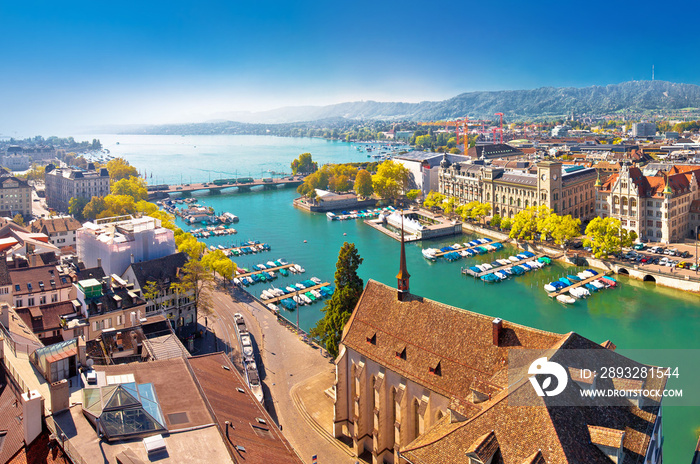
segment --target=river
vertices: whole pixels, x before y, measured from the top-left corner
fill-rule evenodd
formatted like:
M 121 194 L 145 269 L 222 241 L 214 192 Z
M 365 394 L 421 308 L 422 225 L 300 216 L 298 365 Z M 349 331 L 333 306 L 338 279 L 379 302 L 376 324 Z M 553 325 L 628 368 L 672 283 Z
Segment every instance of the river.
M 542 288 L 543 284 L 577 269 L 557 263 L 544 269 L 497 284 L 486 284 L 460 274 L 460 267 L 513 254 L 511 247 L 498 254 L 449 263 L 425 261 L 420 252 L 423 247 L 438 247 L 467 240 L 470 236 L 407 245 L 407 264 L 411 276 L 410 285 L 412 293 L 462 308 L 545 330 L 561 333 L 573 331 L 599 343 L 609 339 L 620 348 L 665 350 L 700 348 L 700 315 L 697 296 L 618 276 L 622 288 L 600 292 L 567 308 L 550 299 Z M 240 217 L 236 235 L 206 239 L 208 245 L 228 245 L 251 239 L 271 244 L 272 252 L 235 259 L 238 264 L 247 267 L 255 263 L 282 258 L 301 265 L 307 271 L 303 278 L 293 276 L 276 280 L 274 285 L 288 284 L 314 276 L 332 283 L 338 251 L 344 241 L 354 242 L 364 260 L 358 272 L 365 281 L 371 278 L 392 286 L 396 284 L 399 255 L 398 243 L 358 221 L 328 221 L 323 214 L 311 214 L 295 209 L 291 200 L 297 196 L 293 188 L 276 191 L 241 193 L 225 193 L 219 196 L 196 194 L 200 202 L 213 207 L 218 212 L 228 211 Z M 303 152 L 310 152 L 319 163 L 368 161 L 366 153 L 357 151 L 351 144 L 317 139 L 246 136 L 150 136 L 96 135 L 113 156 L 123 156 L 141 172 L 147 172 L 149 184 L 166 183 L 205 181 L 237 175 L 259 176 L 263 171 L 289 172 L 289 162 Z M 700 407 L 665 406 L 664 410 L 665 462 L 688 462 L 691 458 L 700 425 Z M 322 304 L 302 307 L 299 313 L 300 326 L 308 330 L 321 316 Z M 257 295 L 267 286 L 257 283 L 248 290 Z M 294 321 L 297 315 L 287 312 L 286 317 Z

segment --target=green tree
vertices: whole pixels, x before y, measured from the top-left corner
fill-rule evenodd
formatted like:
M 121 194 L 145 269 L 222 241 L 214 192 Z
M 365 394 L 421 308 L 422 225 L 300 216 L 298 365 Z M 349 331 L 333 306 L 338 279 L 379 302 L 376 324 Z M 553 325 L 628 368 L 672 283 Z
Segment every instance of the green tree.
M 622 247 L 628 247 L 632 245 L 637 238 L 636 232 L 627 230 L 621 227 L 621 223 L 619 219 L 608 217 L 605 218 L 597 217 L 590 222 L 586 228 L 585 233 L 587 237 L 584 241 L 584 246 L 591 247 L 593 253 L 596 258 L 606 258 L 609 254 L 621 251 Z
M 292 172 L 295 176 L 298 173 L 312 173 L 318 170 L 318 163 L 313 161 L 311 153 L 301 153 L 298 158 L 292 161 L 291 166 Z
M 423 202 L 424 207 L 432 209 L 437 207 L 442 209 L 442 205 L 446 198 L 444 195 L 434 191 L 430 191 L 426 197 Z
M 500 227 L 501 223 L 501 216 L 497 214 L 493 216 L 490 221 L 490 225 L 493 227 Z
M 200 259 L 206 248 L 205 244 L 198 241 L 195 237 L 188 233 L 181 232 L 175 234 L 175 243 L 179 252 L 185 252 L 189 256 L 191 260 L 196 260 Z
M 407 197 L 409 201 L 414 202 L 421 196 L 422 192 L 420 189 L 412 189 L 407 192 L 406 197 Z
M 355 191 L 359 196 L 367 198 L 373 194 L 372 180 L 372 176 L 367 170 L 363 169 L 357 172 L 355 179 L 354 186 Z
M 81 220 L 84 219 L 83 212 L 84 208 L 88 203 L 88 199 L 80 197 L 78 198 L 74 197 L 70 199 L 68 212 L 77 219 Z
M 325 345 L 328 352 L 335 358 L 338 354 L 338 347 L 343 329 L 349 318 L 363 291 L 363 280 L 357 276 L 357 270 L 363 260 L 360 256 L 354 244 L 346 242 L 341 247 L 336 267 L 335 280 L 335 291 L 331 298 L 327 300 L 323 310 L 324 316 L 311 331 L 311 335 L 319 338 Z
M 537 231 L 536 210 L 534 207 L 529 207 L 517 213 L 513 218 L 511 228 L 509 235 L 510 238 L 515 238 L 521 240 L 528 240 L 532 239 Z
M 202 263 L 205 268 L 221 275 L 225 280 L 229 280 L 232 278 L 235 271 L 235 265 L 231 259 L 224 254 L 222 250 L 218 249 L 214 251 L 206 254 L 202 258 Z
M 554 239 L 555 243 L 562 246 L 572 239 L 581 235 L 581 223 L 580 219 L 574 219 L 570 214 L 565 216 L 558 216 L 558 221 L 552 233 L 552 238 Z
M 105 202 L 105 197 L 93 197 L 85 206 L 82 214 L 83 218 L 88 220 L 92 220 L 96 219 L 99 215 L 107 209 Z
M 106 167 L 108 171 L 110 178 L 113 182 L 123 179 L 131 177 L 138 177 L 138 172 L 136 168 L 130 165 L 125 159 L 121 158 L 115 158 L 107 162 Z
M 22 215 L 18 213 L 13 217 L 12 222 L 20 226 L 25 226 L 25 224 L 24 219 Z
M 172 284 L 171 287 L 177 294 L 185 294 L 192 292 L 194 302 L 196 309 L 204 314 L 211 314 L 211 291 L 214 285 L 214 277 L 211 272 L 207 269 L 199 259 L 190 259 L 182 268 L 179 282 Z
M 45 170 L 44 166 L 41 166 L 35 163 L 31 167 L 26 173 L 22 175 L 18 175 L 17 177 L 31 181 L 36 181 L 38 180 L 43 181 L 45 177 Z
M 475 219 L 480 222 L 483 219 L 490 214 L 491 210 L 491 205 L 488 203 L 478 203 L 471 211 L 471 217 Z
M 142 179 L 138 177 L 129 177 L 127 178 L 123 178 L 113 183 L 110 190 L 112 195 L 127 195 L 133 198 L 134 201 L 147 200 L 148 196 L 146 182 Z
M 372 181 L 374 192 L 382 198 L 389 200 L 394 200 L 400 196 L 407 188 L 409 181 L 410 171 L 404 166 L 391 160 L 386 160 L 378 166 L 377 173 L 372 177 Z
M 512 226 L 512 221 L 511 219 L 507 217 L 502 217 L 500 225 L 501 229 L 508 230 L 510 230 Z
M 161 290 L 157 282 L 148 280 L 142 291 L 143 295 L 147 302 L 149 301 L 153 303 L 156 309 L 160 309 L 156 301 L 159 296 L 160 296 Z
M 459 148 L 454 147 L 450 149 L 449 153 L 454 154 L 461 154 L 461 152 Z

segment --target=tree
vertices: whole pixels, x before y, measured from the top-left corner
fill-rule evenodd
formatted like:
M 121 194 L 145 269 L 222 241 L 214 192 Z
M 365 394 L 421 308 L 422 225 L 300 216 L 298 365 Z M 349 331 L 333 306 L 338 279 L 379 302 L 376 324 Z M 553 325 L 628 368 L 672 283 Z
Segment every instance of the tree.
M 218 249 L 203 256 L 202 263 L 205 268 L 221 275 L 225 280 L 229 280 L 232 278 L 235 271 L 235 265 L 231 259 L 224 254 L 222 250 Z
M 372 180 L 372 176 L 367 170 L 363 169 L 357 172 L 355 179 L 354 186 L 355 191 L 359 196 L 367 198 L 373 194 Z
M 100 214 L 107 209 L 105 202 L 105 197 L 93 197 L 85 206 L 82 213 L 83 218 L 89 220 L 93 220 L 97 218 L 99 214 Z
M 471 211 L 471 217 L 479 221 L 480 221 L 491 213 L 491 205 L 488 203 L 478 203 Z
M 214 284 L 214 277 L 211 272 L 207 269 L 199 259 L 190 259 L 182 268 L 179 282 L 171 284 L 171 288 L 178 294 L 185 294 L 192 292 L 196 310 L 201 311 L 205 314 L 211 314 L 211 302 L 210 293 Z
M 404 166 L 391 160 L 386 160 L 378 166 L 377 173 L 372 177 L 372 181 L 374 192 L 381 197 L 388 200 L 394 200 L 406 190 L 409 182 L 410 171 Z
M 199 260 L 207 246 L 204 243 L 197 241 L 197 239 L 189 233 L 182 232 L 175 234 L 175 243 L 179 252 L 184 252 L 192 259 Z
M 68 212 L 77 219 L 84 219 L 83 212 L 84 208 L 88 203 L 88 199 L 80 197 L 78 198 L 74 197 L 70 199 Z
M 106 167 L 108 171 L 110 178 L 113 182 L 123 179 L 131 177 L 138 177 L 139 175 L 137 169 L 129 164 L 125 159 L 121 158 L 115 158 L 107 162 Z
M 18 213 L 13 217 L 12 222 L 20 226 L 25 226 L 25 224 L 24 219 L 22 215 Z
M 311 153 L 301 153 L 298 158 L 292 161 L 291 166 L 292 172 L 295 176 L 298 173 L 312 173 L 318 170 L 318 163 L 313 161 Z
M 331 298 L 327 300 L 323 310 L 324 316 L 311 331 L 311 335 L 319 338 L 325 345 L 328 352 L 335 358 L 338 354 L 338 347 L 343 329 L 349 318 L 363 291 L 363 280 L 357 276 L 357 269 L 363 261 L 353 243 L 345 242 L 341 248 L 336 266 L 335 281 L 335 291 Z
M 596 217 L 587 226 L 585 232 L 587 237 L 584 241 L 584 246 L 591 247 L 593 253 L 596 258 L 606 258 L 609 254 L 621 251 L 622 247 L 628 247 L 632 245 L 637 238 L 636 232 L 627 230 L 621 227 L 621 223 L 619 219 L 608 217 L 604 218 Z
M 490 221 L 490 225 L 493 227 L 500 227 L 501 223 L 501 216 L 497 214 L 493 216 Z
M 134 201 L 147 200 L 148 196 L 146 181 L 138 177 L 127 177 L 119 180 L 113 183 L 110 190 L 112 195 L 127 195 L 133 198 Z
M 332 191 L 339 192 L 347 192 L 351 187 L 351 183 L 349 177 L 345 175 L 337 175 L 339 176 L 334 176 L 330 178 L 329 183 L 329 187 Z
M 421 196 L 422 192 L 420 189 L 412 189 L 407 192 L 406 197 L 407 197 L 409 201 L 414 202 Z
M 158 310 L 158 306 L 156 302 L 157 299 L 160 295 L 161 290 L 157 283 L 157 282 L 148 280 L 142 291 L 144 298 L 148 301 L 152 302 Z
M 436 207 L 442 208 L 442 204 L 446 198 L 444 195 L 434 191 L 430 191 L 426 197 L 423 202 L 424 207 L 432 209 Z
M 552 233 L 552 237 L 555 241 L 555 243 L 562 246 L 572 239 L 581 235 L 580 231 L 581 227 L 581 223 L 580 219 L 574 219 L 570 214 L 565 216 L 558 216 L 559 219 Z
M 534 234 L 537 230 L 536 215 L 536 211 L 534 207 L 529 207 L 519 212 L 514 216 L 509 236 L 510 238 L 514 238 L 522 240 L 529 240 L 533 238 Z
M 505 217 L 501 219 L 500 228 L 506 230 L 510 230 L 512 226 L 512 222 L 510 218 L 506 217 Z
M 45 167 L 34 163 L 31 167 L 25 174 L 16 176 L 25 179 L 29 181 L 34 181 L 39 180 L 43 182 L 45 178 Z

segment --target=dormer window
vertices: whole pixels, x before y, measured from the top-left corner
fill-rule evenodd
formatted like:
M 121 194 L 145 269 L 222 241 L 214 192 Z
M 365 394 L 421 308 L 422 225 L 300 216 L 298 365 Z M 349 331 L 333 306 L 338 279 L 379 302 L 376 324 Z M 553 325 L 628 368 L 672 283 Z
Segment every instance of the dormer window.
M 406 360 L 407 358 L 406 351 L 406 347 L 404 347 L 402 351 L 399 351 L 395 352 L 396 357 L 401 359 Z
M 376 345 L 376 333 L 370 337 L 366 337 L 367 344 L 368 343 L 374 345 Z
M 431 367 L 429 368 L 429 372 L 434 375 L 440 376 L 442 375 L 441 370 L 441 362 L 439 361 L 435 367 Z
M 31 283 L 27 283 L 27 289 L 30 291 L 32 291 L 32 285 Z

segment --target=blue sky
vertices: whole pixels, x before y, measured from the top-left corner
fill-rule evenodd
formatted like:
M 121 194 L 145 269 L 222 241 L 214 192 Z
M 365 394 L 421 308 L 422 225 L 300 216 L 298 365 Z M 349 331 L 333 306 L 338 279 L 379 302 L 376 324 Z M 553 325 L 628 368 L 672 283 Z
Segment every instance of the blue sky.
M 238 110 L 257 111 L 292 105 L 316 105 L 358 100 L 413 101 L 444 99 L 471 90 L 525 89 L 546 86 L 587 86 L 650 78 L 653 63 L 659 80 L 700 84 L 700 66 L 693 26 L 680 24 L 683 18 L 697 17 L 700 7 L 692 2 L 684 4 L 682 12 L 668 5 L 643 1 L 536 2 L 510 1 L 494 2 L 294 1 L 239 2 L 235 1 L 48 2 L 0 0 L 0 106 L 0 136 L 62 133 L 100 124 L 157 123 L 205 120 Z

